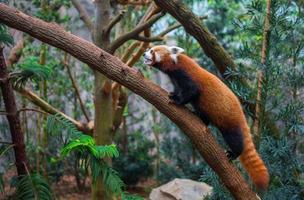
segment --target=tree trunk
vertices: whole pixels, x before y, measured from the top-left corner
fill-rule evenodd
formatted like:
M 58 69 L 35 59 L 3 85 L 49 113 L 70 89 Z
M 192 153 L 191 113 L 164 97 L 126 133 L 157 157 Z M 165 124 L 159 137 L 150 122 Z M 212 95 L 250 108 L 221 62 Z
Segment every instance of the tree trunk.
M 24 135 L 22 131 L 21 125 L 18 113 L 14 94 L 12 85 L 9 80 L 9 74 L 4 57 L 3 52 L 4 47 L 1 46 L 0 49 L 0 84 L 4 102 L 10 129 L 12 141 L 14 145 L 15 161 L 15 163 L 17 170 L 18 175 L 23 175 L 27 174 L 26 168 L 27 162 L 25 147 L 24 140 Z
M 145 79 L 141 73 L 136 69 L 129 67 L 117 58 L 111 55 L 89 42 L 71 34 L 63 30 L 63 28 L 53 23 L 47 23 L 33 17 L 28 16 L 13 8 L 10 8 L 4 4 L 0 4 L 0 22 L 17 29 L 28 33 L 32 36 L 40 40 L 63 50 L 69 53 L 85 63 L 94 70 L 97 70 L 109 78 L 121 84 L 142 97 L 155 106 L 158 110 L 164 114 L 170 119 L 188 136 L 205 160 L 221 179 L 223 183 L 231 193 L 235 199 L 250 200 L 257 200 L 258 198 L 254 192 L 250 188 L 240 173 L 228 160 L 223 151 L 219 146 L 210 132 L 198 117 L 193 114 L 193 113 L 183 106 L 179 106 L 169 103 L 168 93 L 158 86 L 149 80 Z
M 94 128 L 94 138 L 97 145 L 108 145 L 112 143 L 112 134 L 111 130 L 113 122 L 112 103 L 112 81 L 106 77 L 98 71 L 94 70 L 94 75 L 95 79 L 94 84 L 94 105 L 95 109 Z M 110 43 L 110 38 L 108 34 L 105 34 L 105 27 L 109 24 L 112 11 L 110 0 L 96 0 L 95 3 L 95 23 L 93 31 L 93 38 L 94 44 L 107 51 L 109 47 Z M 111 196 L 107 194 L 104 187 L 102 181 L 101 177 L 93 186 L 92 199 L 96 200 L 111 199 Z M 108 162 L 111 163 L 111 159 L 108 159 Z

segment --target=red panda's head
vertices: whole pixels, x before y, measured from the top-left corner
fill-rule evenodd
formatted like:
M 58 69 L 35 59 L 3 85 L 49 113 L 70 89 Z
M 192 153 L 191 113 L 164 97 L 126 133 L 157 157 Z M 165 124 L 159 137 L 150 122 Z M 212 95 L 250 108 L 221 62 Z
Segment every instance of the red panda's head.
M 184 52 L 184 51 L 182 48 L 174 46 L 158 45 L 146 50 L 146 51 L 143 55 L 145 64 L 151 66 L 155 66 L 159 65 L 166 64 L 170 65 L 175 64 L 178 62 L 178 55 Z

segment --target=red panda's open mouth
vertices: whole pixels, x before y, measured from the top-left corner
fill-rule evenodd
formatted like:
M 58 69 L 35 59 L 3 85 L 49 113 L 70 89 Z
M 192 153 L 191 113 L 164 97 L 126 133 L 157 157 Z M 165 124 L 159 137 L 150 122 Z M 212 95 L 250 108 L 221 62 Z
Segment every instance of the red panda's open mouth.
M 153 60 L 148 58 L 144 58 L 144 63 L 147 65 L 152 65 L 153 64 Z

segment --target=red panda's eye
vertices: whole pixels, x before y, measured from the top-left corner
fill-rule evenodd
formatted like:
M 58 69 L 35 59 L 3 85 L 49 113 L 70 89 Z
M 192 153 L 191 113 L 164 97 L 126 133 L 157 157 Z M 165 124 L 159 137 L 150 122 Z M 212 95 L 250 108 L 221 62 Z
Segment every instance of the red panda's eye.
M 150 53 L 153 53 L 153 50 L 150 50 Z

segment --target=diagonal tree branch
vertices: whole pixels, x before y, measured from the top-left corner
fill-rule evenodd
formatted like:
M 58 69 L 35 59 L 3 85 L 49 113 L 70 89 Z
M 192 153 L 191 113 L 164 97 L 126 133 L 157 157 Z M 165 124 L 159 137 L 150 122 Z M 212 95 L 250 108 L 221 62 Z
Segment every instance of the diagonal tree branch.
M 0 3 L 0 22 L 17 29 L 23 31 L 40 40 L 65 51 L 69 53 L 83 62 L 88 64 L 93 70 L 96 70 L 113 80 L 125 86 L 148 101 L 169 118 L 189 137 L 205 160 L 219 176 L 224 184 L 236 199 L 256 200 L 258 198 L 255 193 L 251 190 L 240 173 L 228 160 L 223 151 L 216 142 L 209 130 L 198 117 L 193 114 L 186 108 L 169 103 L 168 93 L 149 80 L 145 79 L 139 71 L 126 65 L 118 59 L 89 42 L 65 31 L 60 26 L 53 23 L 48 23 L 33 17 L 28 16 L 17 10 Z
M 110 48 L 111 50 L 111 52 L 115 52 L 116 48 L 117 49 L 127 41 L 131 39 L 136 39 L 134 38 L 138 36 L 139 32 L 140 33 L 146 29 L 151 27 L 155 22 L 163 16 L 164 16 L 164 13 L 161 12 L 153 16 L 148 20 L 147 21 L 142 23 L 137 26 L 131 31 L 119 37 L 112 43 Z
M 124 14 L 125 14 L 125 10 L 123 10 L 119 12 L 118 15 L 113 18 L 105 29 L 105 34 L 109 35 L 113 27 L 122 19 Z
M 125 63 L 130 56 L 133 52 L 140 44 L 140 42 L 138 41 L 136 41 L 132 43 L 126 50 L 124 54 L 121 58 L 121 60 Z
M 93 24 L 90 17 L 85 9 L 81 4 L 79 1 L 80 0 L 71 0 L 74 6 L 78 12 L 80 16 L 80 18 L 84 23 L 89 30 L 92 31 L 93 27 Z
M 140 41 L 148 42 L 152 42 L 161 41 L 165 38 L 159 36 L 151 37 L 146 37 L 138 35 L 139 36 L 135 36 L 133 39 Z
M 88 130 L 90 129 L 85 125 L 68 116 L 62 112 L 57 109 L 53 107 L 48 103 L 42 99 L 34 93 L 29 90 L 22 88 L 14 88 L 14 90 L 15 90 L 21 94 L 24 97 L 40 108 L 44 111 L 48 113 L 53 115 L 58 114 L 65 118 L 71 122 L 76 126 L 78 130 L 82 131 L 88 134 L 92 134 L 92 130 Z

